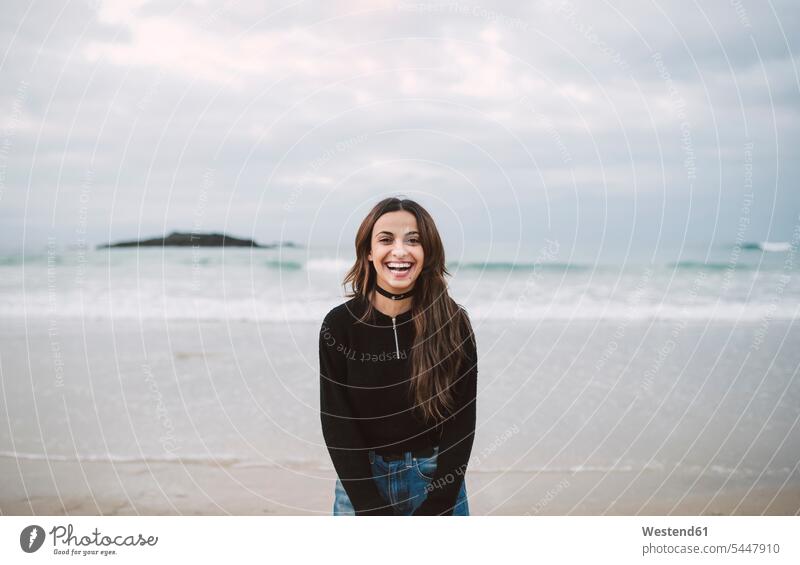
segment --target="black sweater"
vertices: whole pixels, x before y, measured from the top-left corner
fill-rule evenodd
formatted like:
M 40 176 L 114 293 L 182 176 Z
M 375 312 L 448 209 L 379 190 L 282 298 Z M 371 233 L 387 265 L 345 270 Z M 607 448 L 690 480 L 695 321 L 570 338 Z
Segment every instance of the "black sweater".
M 410 371 L 409 357 L 414 337 L 414 329 L 410 311 L 401 314 L 394 319 L 376 310 L 371 322 L 357 322 L 366 309 L 366 300 L 356 297 L 330 310 L 324 320 L 319 335 L 320 399 L 322 431 L 336 471 L 358 515 L 393 515 L 392 509 L 381 497 L 373 480 L 367 452 L 370 448 L 380 453 L 411 451 L 439 444 L 437 469 L 427 497 L 417 510 L 415 515 L 451 515 L 462 484 L 473 444 L 476 416 L 477 369 L 476 346 L 471 326 L 466 329 L 470 338 L 463 345 L 466 356 L 453 383 L 456 405 L 447 419 L 436 426 L 423 423 L 409 397 Z

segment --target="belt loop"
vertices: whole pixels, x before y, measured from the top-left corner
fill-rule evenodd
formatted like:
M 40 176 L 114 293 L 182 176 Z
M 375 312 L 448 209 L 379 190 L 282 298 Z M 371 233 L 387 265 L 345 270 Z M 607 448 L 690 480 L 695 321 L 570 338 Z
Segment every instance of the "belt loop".
M 405 466 L 408 468 L 412 467 L 412 452 L 410 451 L 406 451 L 405 454 Z
M 370 464 L 374 464 L 375 460 L 375 451 L 371 449 L 370 449 L 368 453 L 369 461 Z

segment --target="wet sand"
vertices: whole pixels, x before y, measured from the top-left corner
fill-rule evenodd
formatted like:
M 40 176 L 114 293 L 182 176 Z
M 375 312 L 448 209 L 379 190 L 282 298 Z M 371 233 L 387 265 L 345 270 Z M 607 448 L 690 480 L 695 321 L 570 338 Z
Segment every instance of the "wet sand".
M 695 323 L 605 322 L 476 325 L 480 353 L 478 425 L 467 481 L 472 515 L 730 515 L 795 515 L 800 509 L 800 427 L 800 382 L 796 378 L 800 356 L 795 347 L 800 331 L 790 322 L 772 322 L 765 339 L 759 339 L 761 324 Z M 319 428 L 316 324 L 176 323 L 115 321 L 59 322 L 57 334 L 44 319 L 0 327 L 4 427 L 0 431 L 0 513 L 8 515 L 326 515 L 331 511 L 335 477 Z
M 334 475 L 315 471 L 258 467 L 214 466 L 208 464 L 156 463 L 152 464 L 54 461 L 17 461 L 9 457 L 1 457 L 0 464 L 3 497 L 0 506 L 3 515 L 328 515 L 332 507 Z M 785 487 L 761 484 L 747 492 L 751 485 L 729 486 L 717 493 L 718 485 L 700 485 L 691 490 L 672 487 L 673 491 L 651 496 L 666 477 L 665 473 L 651 471 L 637 489 L 620 496 L 636 473 L 581 472 L 577 473 L 469 472 L 467 480 L 472 515 L 796 515 L 800 506 L 800 491 L 794 482 Z

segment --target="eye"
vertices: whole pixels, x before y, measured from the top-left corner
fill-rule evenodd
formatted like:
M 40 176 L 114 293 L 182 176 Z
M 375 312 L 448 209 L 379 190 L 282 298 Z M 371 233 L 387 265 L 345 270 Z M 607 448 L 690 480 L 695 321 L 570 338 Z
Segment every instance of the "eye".
M 419 243 L 419 239 L 417 238 L 413 238 L 409 239 L 409 242 L 413 244 L 417 244 Z
M 391 241 L 391 239 L 385 237 L 380 239 L 379 238 L 379 242 L 384 243 L 390 243 Z

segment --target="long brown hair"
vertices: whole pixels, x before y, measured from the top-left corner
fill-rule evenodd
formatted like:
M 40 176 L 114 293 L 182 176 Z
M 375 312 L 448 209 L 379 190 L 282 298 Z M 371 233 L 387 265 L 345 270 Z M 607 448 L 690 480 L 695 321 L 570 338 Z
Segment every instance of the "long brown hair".
M 362 221 L 355 238 L 356 261 L 344 278 L 343 285 L 352 287 L 347 297 L 360 296 L 368 305 L 362 321 L 372 316 L 374 308 L 370 299 L 377 283 L 377 275 L 373 264 L 368 258 L 372 244 L 372 234 L 375 223 L 385 213 L 402 210 L 412 213 L 416 218 L 424 255 L 423 267 L 415 283 L 412 301 L 412 317 L 415 333 L 410 355 L 411 375 L 410 392 L 415 406 L 425 422 L 442 422 L 454 407 L 454 382 L 468 360 L 463 353 L 466 339 L 474 339 L 466 312 L 449 295 L 445 276 L 452 276 L 446 268 L 444 247 L 433 219 L 423 207 L 413 200 L 390 197 L 378 202 Z

